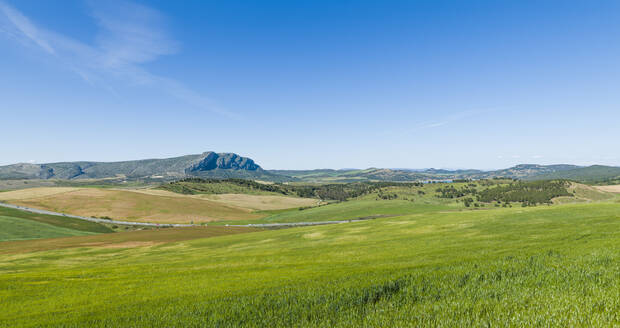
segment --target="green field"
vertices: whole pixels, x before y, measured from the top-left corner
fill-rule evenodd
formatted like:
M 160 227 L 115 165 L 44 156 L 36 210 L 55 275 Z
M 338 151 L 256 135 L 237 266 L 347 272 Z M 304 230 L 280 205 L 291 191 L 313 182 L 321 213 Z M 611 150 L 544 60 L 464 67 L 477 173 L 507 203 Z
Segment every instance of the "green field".
M 92 234 L 91 233 L 65 228 L 30 220 L 13 217 L 0 216 L 0 241 L 22 240 L 44 238 L 48 238 L 85 235 Z
M 421 211 L 415 214 L 344 224 L 257 232 L 137 247 L 113 248 L 85 247 L 0 255 L 0 297 L 4 306 L 0 316 L 0 326 L 152 327 L 156 326 L 201 327 L 296 327 L 473 326 L 620 326 L 620 203 L 591 203 L 517 208 L 492 208 L 474 211 Z
M 356 219 L 365 219 L 384 216 L 398 216 L 407 214 L 431 212 L 443 210 L 459 210 L 463 207 L 455 204 L 419 204 L 414 202 L 401 200 L 370 200 L 361 199 L 338 203 L 301 210 L 297 209 L 281 211 L 264 211 L 273 214 L 261 219 L 229 221 L 216 222 L 213 224 L 236 224 L 279 223 L 309 222 L 351 220 Z
M 112 232 L 112 229 L 97 223 L 81 220 L 64 217 L 31 213 L 8 208 L 0 207 L 0 241 L 21 240 L 46 238 L 89 235 L 97 233 L 101 233 Z
M 21 254 L 26 253 L 69 248 L 129 248 L 153 246 L 182 241 L 241 233 L 259 231 L 261 229 L 241 227 L 233 227 L 209 226 L 207 227 L 198 226 L 194 227 L 172 228 L 160 228 L 145 230 L 137 230 L 118 233 L 89 235 L 77 237 L 53 238 L 30 240 L 22 240 L 7 242 L 2 242 L 0 250 L 0 254 Z

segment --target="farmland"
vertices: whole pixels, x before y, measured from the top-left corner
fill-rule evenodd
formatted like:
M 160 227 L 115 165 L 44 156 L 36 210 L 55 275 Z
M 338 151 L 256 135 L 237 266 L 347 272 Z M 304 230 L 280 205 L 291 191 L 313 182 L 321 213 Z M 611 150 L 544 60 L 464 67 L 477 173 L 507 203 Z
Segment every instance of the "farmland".
M 620 254 L 620 204 L 615 202 L 531 207 L 493 208 L 483 211 L 456 211 L 434 210 L 347 224 L 255 232 L 165 243 L 138 243 L 109 247 L 88 246 L 81 242 L 80 246 L 0 255 L 0 296 L 7 301 L 0 316 L 3 326 L 167 326 L 320 326 L 328 327 L 387 326 L 469 326 L 473 325 L 510 326 L 612 326 L 620 324 L 620 282 L 618 278 Z
M 162 190 L 129 190 L 93 188 L 34 188 L 0 193 L 0 201 L 4 201 L 14 204 L 58 212 L 90 217 L 103 217 L 140 222 L 171 223 L 193 223 L 211 222 L 225 220 L 242 220 L 259 219 L 267 215 L 256 211 L 261 210 L 275 210 L 305 206 L 311 206 L 317 203 L 317 200 L 279 195 L 240 195 L 234 196 L 225 194 L 216 196 L 198 195 L 184 195 Z
M 191 179 L 175 183 L 167 183 L 158 188 L 124 189 L 110 188 L 55 187 L 31 188 L 0 193 L 0 200 L 19 205 L 75 215 L 141 222 L 165 223 L 228 224 L 313 222 L 394 216 L 431 211 L 444 210 L 456 211 L 475 208 L 534 206 L 542 204 L 608 201 L 619 198 L 617 194 L 585 185 L 560 181 L 515 182 L 508 179 L 499 179 L 430 184 L 412 183 L 389 183 L 385 182 L 314 185 L 292 185 L 275 184 L 267 185 L 238 179 L 218 180 Z
M 210 226 L 208 227 L 166 228 L 158 229 L 133 231 L 118 233 L 89 235 L 82 237 L 58 238 L 50 238 L 34 240 L 7 242 L 2 243 L 2 249 L 0 249 L 0 254 L 16 254 L 70 248 L 130 248 L 152 246 L 189 240 L 193 239 L 206 238 L 227 235 L 260 231 L 259 229 L 240 227 L 218 227 Z
M 112 232 L 113 230 L 103 225 L 86 221 L 56 216 L 36 214 L 0 207 L 0 241 L 21 240 L 58 237 L 74 236 L 78 236 Z
M 12 217 L 0 216 L 0 241 L 20 240 L 29 239 L 46 238 L 72 236 L 85 235 L 89 234 L 89 233 L 77 231 L 70 229 L 55 226 L 29 220 Z
M 8 301 L 0 314 L 0 327 L 74 326 L 79 327 L 161 326 L 230 327 L 310 327 L 459 326 L 612 326 L 620 324 L 619 248 L 620 238 L 620 198 L 611 187 L 594 187 L 561 180 L 525 182 L 503 179 L 446 183 L 357 183 L 334 185 L 257 185 L 243 182 L 194 180 L 180 184 L 164 184 L 169 188 L 129 189 L 68 187 L 22 189 L 0 193 L 2 201 L 64 212 L 93 215 L 136 215 L 135 221 L 174 220 L 199 213 L 220 216 L 206 226 L 138 230 L 4 208 L 0 208 L 0 299 Z M 225 226 L 229 224 L 310 222 L 363 219 L 359 222 L 275 230 Z M 316 196 L 346 197 L 346 201 L 324 200 Z M 300 198 L 299 193 L 315 197 Z

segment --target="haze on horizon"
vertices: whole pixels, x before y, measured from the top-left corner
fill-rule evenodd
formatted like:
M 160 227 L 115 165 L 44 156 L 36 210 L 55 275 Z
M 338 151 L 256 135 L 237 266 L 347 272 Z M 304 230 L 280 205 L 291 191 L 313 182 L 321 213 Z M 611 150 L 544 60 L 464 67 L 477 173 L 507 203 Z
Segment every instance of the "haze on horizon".
M 19 162 L 112 161 L 170 157 L 207 151 L 232 152 L 251 158 L 266 169 L 361 168 L 457 168 L 498 169 L 522 163 L 592 165 L 619 165 L 620 115 L 620 1 L 476 1 L 396 1 L 374 2 L 200 1 L 69 1 L 0 0 L 0 114 L 2 118 L 0 166 Z

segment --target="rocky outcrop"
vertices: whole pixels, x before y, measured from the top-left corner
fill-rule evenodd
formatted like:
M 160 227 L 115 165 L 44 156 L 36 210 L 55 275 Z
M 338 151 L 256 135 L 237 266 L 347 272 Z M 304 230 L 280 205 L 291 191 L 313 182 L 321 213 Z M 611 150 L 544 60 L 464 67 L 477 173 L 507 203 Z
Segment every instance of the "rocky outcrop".
M 201 154 L 162 159 L 152 159 L 117 162 L 73 162 L 38 164 L 23 163 L 0 167 L 0 179 L 83 179 L 88 178 L 97 179 L 123 176 L 129 178 L 145 178 L 153 176 L 159 176 L 175 178 L 186 176 L 206 176 L 245 177 L 263 174 L 270 174 L 265 171 L 251 159 L 232 153 L 224 153 L 206 152 Z

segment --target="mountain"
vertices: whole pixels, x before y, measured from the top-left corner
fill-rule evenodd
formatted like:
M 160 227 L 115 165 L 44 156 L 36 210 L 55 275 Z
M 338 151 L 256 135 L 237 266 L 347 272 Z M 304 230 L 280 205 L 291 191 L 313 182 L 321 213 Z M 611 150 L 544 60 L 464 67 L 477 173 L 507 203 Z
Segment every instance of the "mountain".
M 119 178 L 131 179 L 150 178 L 173 179 L 196 176 L 196 177 L 229 178 L 251 178 L 255 179 L 264 177 L 274 179 L 280 178 L 264 170 L 250 158 L 243 157 L 233 153 L 224 153 L 206 152 L 201 154 L 162 159 L 151 159 L 116 162 L 69 162 L 38 164 L 28 164 L 24 163 L 5 166 L 0 166 L 0 179 L 88 179 Z
M 553 165 L 524 164 L 523 164 L 521 164 L 510 168 L 492 171 L 484 172 L 477 175 L 477 178 L 484 178 L 503 177 L 517 179 L 533 179 L 539 176 L 549 174 L 556 174 L 561 175 L 561 172 L 567 171 L 579 168 L 579 166 L 565 164 Z
M 163 180 L 172 180 L 190 177 L 215 178 L 238 178 L 278 182 L 297 181 L 328 183 L 367 181 L 440 181 L 460 179 L 483 179 L 499 177 L 526 180 L 557 179 L 569 179 L 581 182 L 594 183 L 592 182 L 604 183 L 620 182 L 620 167 L 596 166 L 583 167 L 563 164 L 555 165 L 522 164 L 506 169 L 487 171 L 478 170 L 416 169 L 392 169 L 380 168 L 331 170 L 333 169 L 303 170 L 264 170 L 251 159 L 232 153 L 205 152 L 200 154 L 161 159 L 151 159 L 116 162 L 69 162 L 38 164 L 23 163 L 5 166 L 0 166 L 0 180 L 44 179 L 70 180 L 115 178 L 125 180 L 152 179 Z

